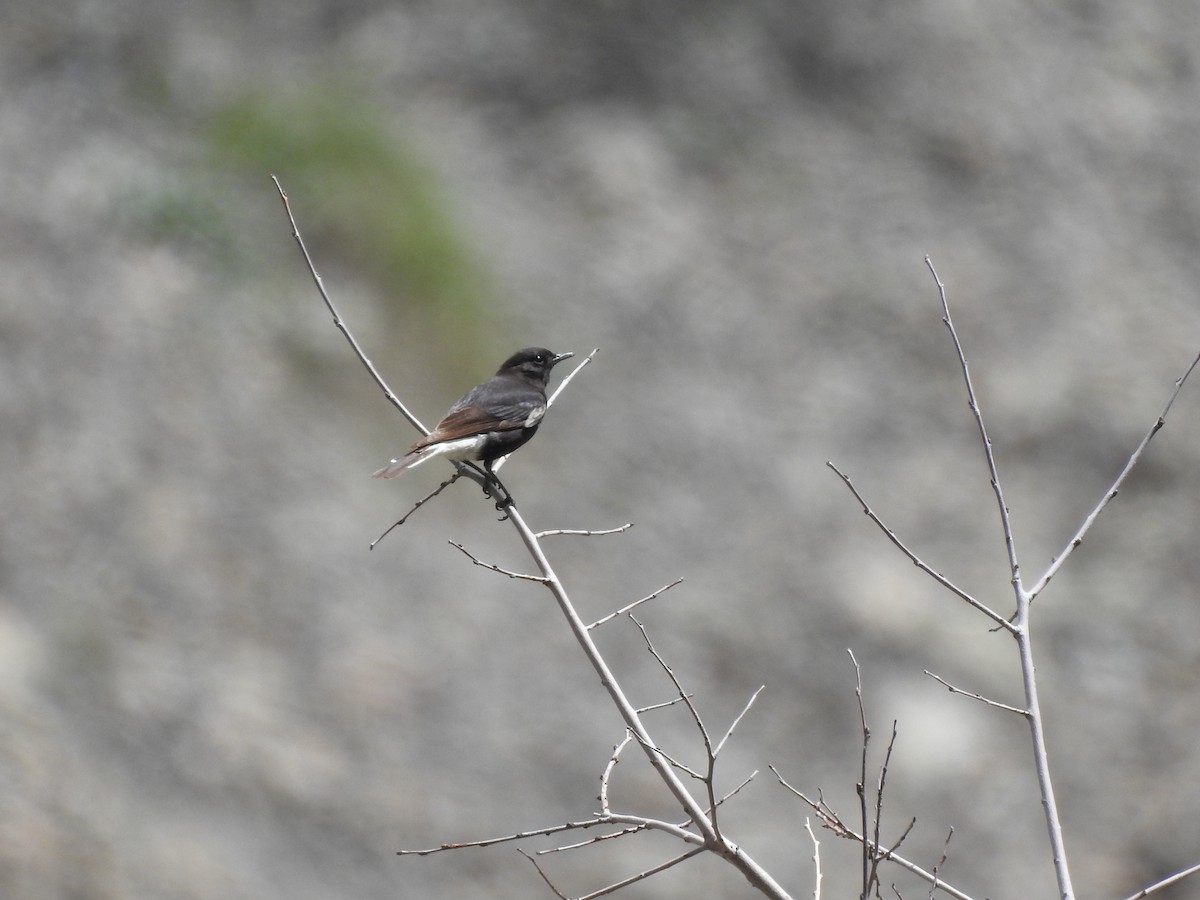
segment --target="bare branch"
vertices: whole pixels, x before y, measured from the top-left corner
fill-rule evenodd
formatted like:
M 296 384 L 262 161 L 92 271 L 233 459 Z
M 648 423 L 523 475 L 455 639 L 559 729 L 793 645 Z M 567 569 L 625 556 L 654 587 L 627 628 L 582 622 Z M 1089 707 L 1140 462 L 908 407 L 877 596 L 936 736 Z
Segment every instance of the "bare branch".
M 934 900 L 935 895 L 938 888 L 938 880 L 940 877 L 941 870 L 947 861 L 949 845 L 955 830 L 951 825 L 945 840 L 941 856 L 937 864 L 933 868 L 933 872 L 935 879 L 930 889 L 929 900 Z
M 537 851 L 537 855 L 546 855 L 580 849 L 584 847 L 647 830 L 650 826 L 643 824 L 641 825 L 633 825 L 615 832 L 611 832 L 594 836 L 578 842 Z
M 613 815 L 467 844 L 449 844 L 423 851 L 399 851 L 404 856 L 419 856 L 465 846 L 488 846 L 532 835 L 548 835 L 575 828 L 587 828 L 608 824 L 627 824 L 635 829 L 655 828 L 695 846 L 695 850 L 637 876 L 635 880 L 678 864 L 695 852 L 712 851 L 739 870 L 758 891 L 777 900 L 790 900 L 790 896 L 768 872 L 737 845 L 722 837 L 708 816 L 715 816 L 716 801 L 713 797 L 712 778 L 707 781 L 709 808 L 708 813 L 677 776 L 673 761 L 659 748 L 597 648 L 540 545 L 539 538 L 528 525 L 498 480 L 468 463 L 454 463 L 459 473 L 479 483 L 488 495 L 504 505 L 505 517 L 516 530 L 542 575 L 529 575 L 480 562 L 460 544 L 450 543 L 476 564 L 512 578 L 538 582 L 549 588 L 571 630 L 629 730 L 642 747 L 659 778 L 698 830 L 698 834 L 673 824 L 634 816 Z M 272 175 L 295 239 L 315 284 L 336 325 L 383 393 L 422 435 L 429 432 L 388 387 L 341 319 L 306 248 L 281 183 Z M 575 376 L 595 357 L 595 349 L 562 381 L 546 403 L 553 403 Z M 556 895 L 561 895 L 531 857 L 527 856 Z M 680 700 L 690 704 L 689 697 L 680 690 Z M 499 459 L 492 465 L 492 473 L 505 461 Z M 708 761 L 712 768 L 712 751 Z
M 588 365 L 599 352 L 599 348 L 595 348 L 571 370 L 571 372 L 566 375 L 548 398 L 547 403 L 547 407 L 551 407 L 557 398 L 584 367 Z
M 289 199 L 276 175 L 271 175 L 290 223 L 293 237 L 298 246 L 310 274 L 327 309 L 332 316 L 335 325 L 350 345 L 359 360 L 382 391 L 386 399 L 396 407 L 412 426 L 424 436 L 430 431 L 408 408 L 388 385 L 373 363 L 367 356 L 345 323 L 327 291 L 305 244 L 290 206 Z M 454 466 L 459 475 L 465 475 L 480 485 L 487 494 L 498 500 L 491 480 L 477 467 L 470 463 L 455 461 Z
M 909 822 L 905 829 L 895 843 L 888 849 L 884 850 L 877 856 L 877 860 L 885 860 L 889 859 L 908 837 L 916 823 L 916 819 L 914 816 Z
M 633 523 L 628 523 L 621 526 L 609 529 L 599 530 L 555 529 L 537 532 L 534 536 L 539 539 L 550 536 L 566 535 L 583 536 L 600 536 L 621 533 L 628 530 L 633 527 Z
M 1130 896 L 1127 900 L 1140 900 L 1161 889 L 1177 883 L 1194 874 L 1200 873 L 1200 864 L 1196 864 L 1169 877 L 1149 886 Z
M 633 738 L 632 734 L 627 728 L 625 738 L 616 746 L 602 775 L 600 792 L 598 798 L 601 805 L 602 814 L 606 815 L 610 814 L 610 810 L 608 798 L 608 787 L 612 773 L 620 758 L 620 754 Z
M 976 692 L 970 692 L 957 687 L 929 670 L 923 670 L 925 674 L 942 684 L 952 693 L 962 694 L 992 707 L 1014 713 L 1026 719 L 1029 715 L 1027 710 L 992 700 Z
M 593 828 L 610 823 L 604 816 L 590 819 L 534 829 L 503 836 L 474 841 L 445 843 L 436 847 L 417 850 L 405 849 L 397 851 L 397 856 L 426 856 L 452 850 L 474 847 L 478 848 L 495 846 L 499 844 L 541 836 L 547 836 L 567 831 Z
M 951 318 L 945 289 L 930 258 L 926 255 L 925 262 L 936 284 L 943 311 L 943 321 L 951 336 L 963 375 L 968 397 L 969 406 L 974 416 L 985 455 L 992 488 L 998 505 L 1014 589 L 1021 594 L 1020 571 L 1008 508 L 1004 498 L 996 465 L 991 440 L 988 436 L 983 417 L 970 376 L 969 367 L 961 344 Z
M 517 848 L 518 852 L 528 860 L 535 868 L 545 883 L 556 896 L 562 900 L 570 900 L 566 896 L 558 890 L 548 877 L 534 858 L 520 848 Z
M 402 525 L 419 509 L 430 500 L 437 496 L 447 487 L 459 479 L 463 474 L 461 470 L 456 470 L 455 474 L 443 482 L 433 491 L 417 501 L 412 508 L 383 532 L 369 545 L 369 549 L 373 550 L 377 544 L 393 530 Z
M 618 824 L 639 825 L 646 829 L 658 831 L 671 835 L 687 843 L 695 845 L 705 844 L 705 838 L 700 834 L 687 830 L 687 824 L 682 825 L 665 821 L 627 814 L 615 813 L 609 817 L 613 823 Z M 689 819 L 688 824 L 693 824 L 694 820 Z
M 647 649 L 670 679 L 675 687 L 681 700 L 686 704 L 693 720 L 699 731 L 706 748 L 710 755 L 712 747 L 710 738 L 697 709 L 691 701 L 691 695 L 686 692 L 673 669 L 658 652 L 655 648 L 644 625 L 635 616 L 629 615 L 630 619 L 637 627 L 641 633 L 646 644 Z
M 761 693 L 765 689 L 765 685 L 762 685 L 753 693 L 739 714 L 733 721 L 725 734 L 712 752 L 714 758 L 718 755 L 725 744 L 737 726 Z
M 820 845 L 815 833 L 811 827 L 810 820 L 806 817 L 804 829 L 808 832 L 813 845 L 814 881 L 813 900 L 820 900 L 821 890 L 822 875 L 820 855 Z
M 941 585 L 990 618 L 999 626 L 1011 632 L 1014 628 L 1009 621 L 969 594 L 958 587 L 942 574 L 928 565 L 902 542 L 891 528 L 886 525 L 865 500 L 848 477 L 831 462 L 826 462 L 827 466 L 837 474 L 861 505 L 863 511 L 884 533 L 892 543 L 920 569 L 931 577 Z
M 516 572 L 502 568 L 494 564 L 483 562 L 472 554 L 460 543 L 451 540 L 448 543 L 466 555 L 474 564 L 514 579 L 527 580 L 543 584 L 547 583 L 546 577 Z
M 877 784 L 875 809 L 874 814 L 875 819 L 874 828 L 874 844 L 877 849 L 880 845 L 880 836 L 882 817 L 882 809 L 885 783 L 891 757 L 897 737 L 897 723 L 894 719 L 891 735 L 879 776 Z M 882 855 L 876 854 L 872 862 L 872 879 L 877 888 L 879 884 L 877 871 L 880 860 L 888 858 L 892 853 L 900 847 L 917 822 L 914 816 L 896 842 L 886 851 Z
M 350 344 L 356 355 L 389 401 L 402 413 L 412 426 L 426 436 L 429 431 L 390 388 L 348 329 L 326 290 L 321 277 L 317 271 L 301 235 L 291 209 L 288 197 L 276 175 L 271 175 L 292 228 L 292 234 L 302 254 L 309 271 L 324 302 L 333 319 L 335 325 Z
M 758 774 L 758 770 L 755 770 L 739 784 L 716 801 L 716 806 L 720 806 L 739 792 L 751 782 Z
M 717 820 L 717 802 L 715 794 L 715 766 L 716 756 L 710 736 L 695 705 L 691 699 L 691 695 L 686 692 L 672 669 L 654 647 L 643 624 L 630 613 L 629 618 L 640 630 L 646 643 L 648 650 L 660 664 L 676 688 L 680 697 L 688 708 L 701 736 L 707 759 L 707 772 L 701 779 L 705 787 L 708 798 L 708 814 L 711 825 L 716 837 L 720 839 L 720 831 Z
M 638 708 L 639 714 L 645 712 L 672 706 L 682 702 L 686 702 L 687 698 L 678 696 L 670 700 Z
M 669 869 L 678 864 L 683 862 L 704 851 L 704 847 L 698 847 L 687 851 L 663 863 L 645 870 L 599 890 L 579 897 L 578 900 L 591 900 L 614 893 L 626 887 Z
M 861 828 L 864 835 L 868 833 L 869 827 L 866 791 L 866 779 L 868 756 L 868 748 L 871 735 L 865 712 L 861 675 L 861 669 L 852 650 L 848 648 L 848 653 L 854 665 L 856 676 L 855 693 L 859 712 L 862 736 L 860 772 L 860 778 L 856 785 L 856 792 L 859 800 Z M 874 872 L 870 865 L 871 853 L 868 843 L 865 839 L 862 843 L 862 892 L 861 897 L 865 900 L 870 896 L 872 883 L 875 879 Z M 878 832 L 879 822 L 876 818 L 875 843 L 878 847 Z
M 704 839 L 686 828 L 690 821 L 683 824 L 672 823 L 661 820 L 626 814 L 613 813 L 597 818 L 595 825 L 626 825 L 629 826 L 618 831 L 594 836 L 576 843 L 537 851 L 539 856 L 568 851 L 647 830 L 660 831 L 691 845 L 704 845 Z
M 936 283 L 944 314 L 944 322 L 953 340 L 966 384 L 970 407 L 974 415 L 983 446 L 994 494 L 998 505 L 1017 609 L 1009 630 L 1017 640 L 1025 699 L 1026 717 L 1032 742 L 1034 762 L 1050 844 L 1051 855 L 1060 897 L 1064 900 L 1073 900 L 1075 895 L 1068 863 L 1065 841 L 1049 766 L 1043 719 L 1040 710 L 1029 621 L 1030 595 L 1023 587 L 1008 508 L 1005 502 L 990 441 L 972 384 L 964 352 L 951 320 L 945 289 L 930 260 L 927 256 L 926 263 Z
M 1164 426 L 1168 414 L 1187 379 L 1200 362 L 1199 354 L 1181 377 L 1175 381 L 1175 388 L 1155 422 L 1129 458 L 1121 472 L 1097 505 L 1085 518 L 1082 524 L 1064 548 L 1052 562 L 1048 569 L 1028 591 L 1030 600 L 1037 596 L 1048 584 L 1074 550 L 1082 543 L 1083 539 L 1107 504 L 1117 496 L 1118 491 L 1152 439 Z
M 858 842 L 866 841 L 874 853 L 883 853 L 873 843 L 844 824 L 822 799 L 812 800 L 784 779 L 773 765 L 769 767 L 782 786 L 808 805 L 820 818 L 823 826 L 838 836 Z M 971 896 L 947 883 L 932 873 L 892 851 L 886 860 L 899 866 L 930 885 L 936 884 L 938 890 L 957 900 L 974 900 Z
M 707 783 L 710 811 L 706 811 L 681 780 L 671 763 L 655 742 L 598 649 L 541 547 L 538 536 L 527 525 L 507 492 L 500 496 L 499 481 L 467 463 L 456 463 L 459 471 L 479 483 L 493 499 L 504 502 L 505 517 L 514 527 L 541 574 L 537 576 L 505 570 L 479 561 L 459 544 L 453 544 L 476 564 L 508 576 L 542 583 L 551 591 L 571 631 L 631 733 L 641 746 L 664 785 L 697 829 L 698 834 L 670 823 L 636 817 L 614 815 L 580 824 L 554 827 L 531 833 L 545 835 L 575 827 L 591 827 L 602 824 L 624 824 L 661 830 L 700 849 L 710 850 L 738 869 L 756 890 L 776 900 L 790 900 L 790 896 L 767 871 L 739 846 L 721 836 L 711 818 L 715 813 L 711 782 Z M 294 236 L 320 294 L 339 328 L 360 360 L 388 398 L 423 435 L 429 432 L 392 392 L 351 334 L 331 302 L 300 235 L 287 196 L 277 178 L 272 177 L 291 224 Z M 552 404 L 565 387 L 594 357 L 597 351 L 593 350 L 560 384 L 547 401 Z M 402 854 L 423 854 L 465 845 L 444 845 L 429 851 L 401 851 Z M 474 844 L 478 846 L 518 839 L 520 835 Z M 497 460 L 492 467 L 493 473 L 504 460 Z M 687 696 L 681 692 L 681 700 L 689 702 Z
M 590 630 L 630 611 L 640 605 L 654 599 L 666 591 L 681 583 L 684 579 L 681 577 L 646 596 L 598 620 L 587 626 L 587 630 Z
M 705 778 L 699 772 L 673 757 L 661 748 L 655 746 L 652 751 L 666 761 L 669 765 L 678 770 L 683 772 L 695 780 L 703 782 Z
M 722 857 L 739 869 L 756 889 L 767 895 L 782 899 L 790 896 L 766 871 L 739 847 L 721 838 L 704 810 L 679 779 L 674 770 L 674 764 L 652 739 L 637 711 L 629 701 L 590 636 L 586 626 L 579 617 L 536 538 L 514 506 L 510 511 L 510 519 L 545 577 L 573 633 L 635 738 L 643 748 L 649 761 L 701 834 L 695 837 L 683 829 L 678 829 L 681 839 L 698 840 L 706 845 L 715 847 Z M 614 821 L 627 821 L 622 817 L 614 817 Z

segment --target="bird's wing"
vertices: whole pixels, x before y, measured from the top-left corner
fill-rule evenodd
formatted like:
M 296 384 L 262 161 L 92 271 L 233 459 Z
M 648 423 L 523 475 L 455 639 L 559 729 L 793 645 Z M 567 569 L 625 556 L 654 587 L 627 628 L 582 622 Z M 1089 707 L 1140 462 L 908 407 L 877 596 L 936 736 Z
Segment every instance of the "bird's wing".
M 546 406 L 544 395 L 532 394 L 526 385 L 514 385 L 512 390 L 498 391 L 495 382 L 487 393 L 486 408 L 476 402 L 481 386 L 474 388 L 461 398 L 435 427 L 432 432 L 412 445 L 414 450 L 433 444 L 488 432 L 529 428 L 537 425 L 545 414 Z

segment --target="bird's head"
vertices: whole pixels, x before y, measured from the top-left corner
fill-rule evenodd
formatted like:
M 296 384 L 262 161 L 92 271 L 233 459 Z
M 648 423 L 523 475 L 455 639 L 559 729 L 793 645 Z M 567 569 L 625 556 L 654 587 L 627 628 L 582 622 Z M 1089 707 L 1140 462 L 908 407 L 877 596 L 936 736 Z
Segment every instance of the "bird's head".
M 570 352 L 556 354 L 545 348 L 525 348 L 514 354 L 502 364 L 497 374 L 519 374 L 542 385 L 547 385 L 552 368 L 558 363 L 575 355 Z

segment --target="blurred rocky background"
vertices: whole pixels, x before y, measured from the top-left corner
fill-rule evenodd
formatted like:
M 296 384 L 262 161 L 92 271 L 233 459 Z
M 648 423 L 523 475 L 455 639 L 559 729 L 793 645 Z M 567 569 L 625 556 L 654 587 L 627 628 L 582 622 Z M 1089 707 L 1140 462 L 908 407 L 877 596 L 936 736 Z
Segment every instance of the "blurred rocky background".
M 1185 0 L 838 2 L 219 0 L 9 1 L 0 15 L 0 440 L 0 895 L 9 898 L 512 898 L 550 895 L 512 845 L 411 860 L 394 852 L 588 817 L 620 723 L 544 590 L 472 567 L 448 539 L 501 566 L 529 568 L 517 539 L 471 484 L 456 485 L 369 553 L 367 544 L 449 471 L 433 468 L 384 484 L 368 474 L 414 439 L 335 330 L 299 257 L 269 175 L 281 177 L 327 285 L 372 359 L 426 423 L 520 345 L 600 352 L 503 475 L 534 528 L 636 526 L 621 537 L 549 539 L 548 549 L 584 615 L 594 619 L 683 575 L 684 583 L 643 609 L 645 624 L 719 735 L 758 685 L 767 687 L 722 758 L 723 787 L 761 772 L 725 811 L 724 828 L 799 898 L 812 890 L 805 810 L 773 781 L 767 764 L 852 816 L 859 744 L 850 647 L 861 663 L 877 763 L 893 720 L 899 721 L 885 807 L 885 841 L 918 819 L 901 852 L 931 867 L 954 826 L 944 877 L 977 898 L 1052 897 L 1054 883 L 1023 722 L 941 689 L 923 669 L 1007 703 L 1021 702 L 1014 644 L 899 556 L 824 463 L 833 459 L 926 561 L 1000 611 L 1012 609 L 1004 549 L 972 418 L 924 254 L 939 266 L 991 430 L 1027 579 L 1036 578 L 1109 486 L 1200 346 L 1200 6 Z M 1187 387 L 1135 475 L 1034 609 L 1052 762 L 1079 896 L 1117 898 L 1200 858 L 1200 381 Z M 542 860 L 562 889 L 577 896 L 675 854 L 671 842 L 648 836 Z M 638 704 L 666 701 L 672 691 L 630 622 L 611 622 L 598 639 Z M 702 858 L 626 891 L 628 898 L 750 897 L 736 873 Z M 634 749 L 617 770 L 613 800 L 629 812 L 678 816 Z M 821 831 L 825 897 L 857 897 L 857 850 Z M 698 764 L 696 730 L 677 709 L 650 717 L 670 753 Z M 897 869 L 887 872 L 906 898 L 928 891 Z M 1195 881 L 1162 897 L 1200 896 Z

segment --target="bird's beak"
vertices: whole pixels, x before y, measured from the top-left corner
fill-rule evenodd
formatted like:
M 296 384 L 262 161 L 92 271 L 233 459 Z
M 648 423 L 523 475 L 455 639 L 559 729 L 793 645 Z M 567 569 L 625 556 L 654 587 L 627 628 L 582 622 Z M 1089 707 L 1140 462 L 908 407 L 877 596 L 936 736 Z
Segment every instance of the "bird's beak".
M 558 354 L 552 359 L 551 366 L 555 365 L 564 360 L 570 358 L 574 356 L 574 352 L 566 352 L 564 353 Z

